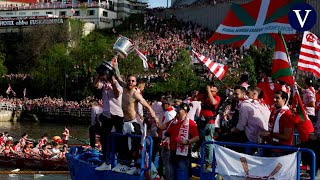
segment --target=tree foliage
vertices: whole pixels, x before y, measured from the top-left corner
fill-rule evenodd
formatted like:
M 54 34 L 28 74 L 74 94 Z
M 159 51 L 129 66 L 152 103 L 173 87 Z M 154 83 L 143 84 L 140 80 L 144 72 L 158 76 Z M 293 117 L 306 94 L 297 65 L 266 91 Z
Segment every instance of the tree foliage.
M 166 81 L 157 83 L 152 87 L 151 88 L 146 90 L 147 95 L 148 94 L 171 94 L 176 97 L 183 97 L 193 90 L 198 89 L 199 87 L 200 81 L 200 77 L 196 76 L 196 75 L 192 68 L 190 56 L 186 50 L 181 50 L 180 54 L 178 56 L 178 60 L 170 71 L 170 78 Z
M 60 97 L 63 95 L 65 76 L 68 72 L 71 66 L 71 61 L 68 55 L 66 45 L 59 43 L 61 44 L 56 44 L 51 47 L 48 52 L 38 59 L 35 70 L 31 73 L 34 75 L 34 81 L 37 82 L 34 86 L 33 90 L 39 89 L 43 90 L 48 95 L 56 97 Z M 44 93 L 38 92 L 40 95 Z

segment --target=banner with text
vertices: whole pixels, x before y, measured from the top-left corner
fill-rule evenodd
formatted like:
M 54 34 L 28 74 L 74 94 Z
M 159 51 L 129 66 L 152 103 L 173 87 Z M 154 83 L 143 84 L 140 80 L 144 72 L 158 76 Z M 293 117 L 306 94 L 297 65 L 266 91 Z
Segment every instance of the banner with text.
M 208 43 L 216 43 L 231 44 L 235 46 L 248 48 L 251 44 L 258 45 L 266 45 L 270 47 L 274 47 L 275 43 L 274 36 L 278 34 L 281 31 L 285 38 L 293 38 L 296 32 L 289 23 L 288 18 L 288 13 L 291 7 L 296 4 L 304 0 L 256 0 L 245 4 L 232 4 L 226 16 L 214 34 L 209 38 Z
M 4 20 L 0 20 L 0 27 L 20 26 L 26 26 L 41 25 L 58 24 L 63 24 L 64 22 L 64 18 L 47 18 L 43 19 L 17 19 L 7 20 L 9 19 Z

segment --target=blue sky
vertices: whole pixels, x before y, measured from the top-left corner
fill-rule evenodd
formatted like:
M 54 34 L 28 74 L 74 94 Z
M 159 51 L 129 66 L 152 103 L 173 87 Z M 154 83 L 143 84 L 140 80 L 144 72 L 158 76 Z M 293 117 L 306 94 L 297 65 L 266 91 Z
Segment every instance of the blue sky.
M 148 0 L 149 6 L 149 7 L 153 8 L 154 7 L 166 7 L 167 5 L 167 0 Z M 170 7 L 171 4 L 171 0 L 168 0 L 169 4 Z

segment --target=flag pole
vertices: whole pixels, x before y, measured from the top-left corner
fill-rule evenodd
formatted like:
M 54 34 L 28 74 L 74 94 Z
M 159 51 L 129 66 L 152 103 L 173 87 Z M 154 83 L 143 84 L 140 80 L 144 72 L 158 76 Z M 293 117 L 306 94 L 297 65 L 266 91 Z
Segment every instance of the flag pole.
M 281 31 L 279 31 L 279 33 L 281 37 L 282 42 L 285 48 L 286 54 L 287 55 L 290 67 L 293 78 L 294 83 L 292 84 L 295 84 L 295 79 L 293 70 L 290 57 L 288 51 L 287 46 L 285 40 Z

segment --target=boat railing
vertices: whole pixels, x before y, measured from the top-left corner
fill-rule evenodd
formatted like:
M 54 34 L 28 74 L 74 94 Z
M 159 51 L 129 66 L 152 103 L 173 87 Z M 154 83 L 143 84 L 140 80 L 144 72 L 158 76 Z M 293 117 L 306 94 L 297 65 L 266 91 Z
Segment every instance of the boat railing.
M 93 157 L 91 156 L 86 156 L 86 152 L 85 152 L 83 147 L 74 147 L 70 149 L 69 153 L 66 154 L 66 156 L 71 177 L 71 179 L 75 180 L 80 179 L 88 179 L 92 178 L 97 179 L 114 179 L 139 180 L 145 179 L 145 172 L 150 172 L 151 167 L 152 163 L 152 152 L 153 142 L 151 136 L 145 136 L 143 140 L 141 163 L 141 170 L 139 175 L 129 175 L 125 173 L 119 173 L 111 171 L 100 171 L 98 172 L 94 169 L 100 164 L 96 164 L 97 158 L 98 158 L 99 163 L 106 161 L 109 161 L 109 159 L 102 160 L 100 155 L 89 159 L 85 157 Z M 119 137 L 140 139 L 144 136 L 140 135 L 134 135 L 128 134 L 124 135 L 120 133 L 112 133 L 109 137 L 106 152 L 108 158 L 110 153 L 110 162 L 113 169 L 116 165 L 116 161 L 118 162 L 120 161 L 125 162 L 124 159 L 118 159 L 116 156 L 116 151 L 117 143 L 122 143 L 124 142 L 117 139 Z M 110 148 L 110 142 L 112 146 Z M 89 149 L 85 151 L 90 151 Z
M 79 117 L 90 117 L 91 113 L 91 109 L 89 108 L 61 108 L 47 107 L 43 107 L 42 109 L 41 107 L 41 112 L 48 113 L 50 115 L 69 115 Z
M 147 136 L 140 142 L 143 142 L 143 146 L 141 154 L 142 154 L 141 161 L 141 171 L 140 176 L 142 180 L 144 177 L 145 172 L 147 172 L 151 169 L 151 165 L 152 161 L 151 162 L 152 156 L 153 141 L 151 137 L 152 136 Z M 111 164 L 112 168 L 116 166 L 115 162 L 120 160 L 121 159 L 116 159 L 116 155 L 115 157 L 116 151 L 116 143 L 124 143 L 122 142 L 116 141 L 117 136 L 118 137 L 122 137 L 126 136 L 129 138 L 142 139 L 143 136 L 141 135 L 124 134 L 120 133 L 112 133 L 111 136 L 112 140 L 111 141 L 112 145 L 111 154 Z M 145 167 L 146 163 L 145 165 L 146 154 L 148 154 L 148 159 L 147 167 Z M 107 146 L 107 154 L 109 154 L 110 150 L 109 146 Z M 147 145 L 148 145 L 148 149 L 149 151 L 147 153 Z M 148 144 L 147 143 L 148 140 Z
M 213 172 L 204 172 L 204 163 L 205 157 L 203 156 L 205 147 L 205 145 L 214 144 L 220 145 L 223 146 L 244 147 L 248 152 L 248 149 L 255 148 L 260 148 L 264 150 L 266 149 L 273 150 L 280 150 L 296 152 L 300 153 L 307 153 L 311 155 L 312 159 L 310 170 L 311 170 L 310 179 L 315 180 L 316 168 L 316 158 L 315 154 L 312 150 L 305 148 L 301 148 L 289 146 L 281 146 L 265 145 L 261 144 L 245 143 L 224 142 L 217 141 L 205 141 L 202 145 L 201 151 L 202 157 L 201 155 L 200 168 L 200 178 L 201 180 L 206 179 L 213 179 L 219 172 L 215 172 L 216 166 L 215 150 L 213 150 L 212 171 Z M 300 168 L 301 158 L 298 154 L 296 163 L 297 167 L 297 179 L 300 180 Z
M 13 105 L 5 103 L 0 103 L 0 108 L 1 110 L 12 111 L 17 110 L 15 109 L 20 108 L 22 107 L 18 106 L 17 107 Z

